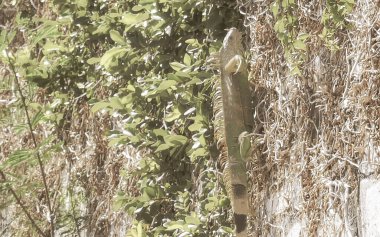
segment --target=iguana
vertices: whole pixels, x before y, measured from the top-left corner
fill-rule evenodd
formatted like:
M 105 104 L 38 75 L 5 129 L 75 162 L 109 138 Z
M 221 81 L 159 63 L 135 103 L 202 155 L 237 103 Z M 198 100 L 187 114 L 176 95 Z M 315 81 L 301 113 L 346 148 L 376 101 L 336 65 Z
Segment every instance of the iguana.
M 251 101 L 251 96 L 248 79 L 247 65 L 243 56 L 244 50 L 241 42 L 242 38 L 241 33 L 235 28 L 231 28 L 224 39 L 223 44 L 217 57 L 219 62 L 220 76 L 220 80 L 216 81 L 213 88 L 214 92 L 213 101 L 215 125 L 215 137 L 220 154 L 220 159 L 223 170 L 223 178 L 231 203 L 233 211 L 236 235 L 238 237 L 247 237 L 247 217 L 249 212 L 246 165 L 245 158 L 247 158 L 250 142 L 248 138 L 248 131 L 252 131 L 253 117 Z

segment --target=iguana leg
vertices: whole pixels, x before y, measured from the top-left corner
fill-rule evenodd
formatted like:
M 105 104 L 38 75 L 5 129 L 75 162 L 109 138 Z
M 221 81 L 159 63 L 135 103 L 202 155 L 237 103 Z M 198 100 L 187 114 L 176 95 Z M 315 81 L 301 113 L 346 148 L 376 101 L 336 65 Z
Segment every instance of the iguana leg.
M 235 55 L 235 56 L 231 58 L 227 64 L 225 66 L 224 71 L 228 73 L 232 73 L 236 74 L 236 73 L 244 71 L 246 69 L 243 66 L 244 60 L 242 56 L 240 55 Z
M 245 160 L 243 161 L 245 162 L 250 154 L 251 152 L 251 134 L 250 134 L 246 131 L 245 131 L 241 133 L 238 138 L 238 142 L 240 146 L 240 151 L 241 159 Z

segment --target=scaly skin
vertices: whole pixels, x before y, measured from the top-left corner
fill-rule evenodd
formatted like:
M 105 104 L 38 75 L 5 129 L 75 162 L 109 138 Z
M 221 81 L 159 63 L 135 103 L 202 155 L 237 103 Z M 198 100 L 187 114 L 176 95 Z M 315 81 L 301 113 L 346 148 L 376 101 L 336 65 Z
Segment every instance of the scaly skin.
M 240 150 L 240 145 L 237 138 L 244 132 L 252 130 L 252 122 L 253 116 L 251 102 L 251 97 L 248 79 L 247 67 L 243 57 L 243 47 L 241 41 L 241 33 L 235 28 L 231 28 L 228 32 L 225 38 L 219 55 L 220 59 L 221 83 L 220 82 L 224 123 L 224 134 L 223 138 L 225 144 L 218 148 L 222 148 L 221 155 L 226 154 L 225 147 L 227 147 L 227 159 L 224 170 L 224 181 L 231 200 L 232 207 L 234 214 L 234 220 L 236 227 L 236 237 L 247 237 L 247 217 L 249 213 L 248 195 L 247 188 L 246 157 L 242 157 Z

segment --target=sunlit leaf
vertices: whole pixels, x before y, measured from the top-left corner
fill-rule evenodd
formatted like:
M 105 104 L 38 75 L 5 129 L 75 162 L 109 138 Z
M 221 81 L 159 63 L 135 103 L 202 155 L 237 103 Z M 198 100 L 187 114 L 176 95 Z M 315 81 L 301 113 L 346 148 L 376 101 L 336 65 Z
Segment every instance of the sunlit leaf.
M 178 62 L 171 62 L 170 65 L 175 71 L 179 71 L 184 68 L 186 68 L 186 65 L 182 64 Z
M 177 109 L 174 109 L 173 111 L 165 116 L 165 121 L 167 122 L 171 122 L 177 119 L 181 116 L 181 112 Z
M 277 17 L 279 10 L 279 6 L 277 2 L 278 1 L 274 1 L 271 5 L 271 10 L 274 16 Z
M 139 222 L 138 226 L 137 227 L 137 237 L 146 237 L 146 234 L 144 230 L 143 229 L 142 222 Z
M 112 97 L 109 99 L 110 101 L 109 105 L 114 109 L 123 109 L 124 107 L 122 103 L 121 102 L 119 97 Z
M 91 109 L 92 112 L 94 113 L 102 109 L 105 109 L 109 107 L 110 105 L 110 103 L 108 102 L 98 102 L 96 103 L 95 103 Z
M 33 117 L 31 121 L 31 124 L 34 129 L 36 126 L 43 117 L 44 115 L 44 114 L 41 110 L 37 112 Z
M 303 41 L 299 40 L 295 40 L 293 43 L 294 48 L 299 50 L 303 50 L 306 51 L 306 45 Z
M 301 76 L 302 74 L 300 70 L 297 66 L 293 66 L 295 67 L 291 68 L 291 73 L 290 71 L 291 75 L 296 75 Z
M 188 127 L 189 130 L 193 132 L 195 131 L 199 131 L 203 126 L 203 124 L 201 123 L 194 123 Z
M 184 59 L 184 63 L 186 66 L 190 66 L 191 64 L 191 59 L 190 55 L 186 54 L 185 53 Z
M 110 34 L 111 39 L 117 43 L 118 43 L 122 45 L 124 45 L 126 43 L 123 36 L 117 31 L 116 30 L 112 30 L 111 29 Z
M 31 160 L 35 158 L 34 154 L 32 150 L 22 149 L 15 151 L 9 155 L 8 159 L 7 159 L 0 165 L 0 169 L 4 169 L 6 167 L 11 167 L 13 168 L 23 163 Z
M 171 87 L 176 85 L 177 83 L 176 81 L 172 80 L 165 80 L 161 82 L 157 89 L 158 92 L 166 90 Z
M 157 136 L 159 136 L 163 137 L 169 134 L 168 133 L 166 130 L 162 129 L 153 129 L 153 133 Z
M 112 62 L 113 62 L 118 59 L 118 58 L 123 56 L 128 50 L 126 48 L 122 47 L 117 47 L 109 50 L 102 56 L 100 61 L 100 65 L 102 65 L 106 68 L 108 68 Z
M 162 144 L 159 146 L 158 147 L 155 151 L 156 152 L 158 152 L 166 150 L 172 147 L 171 145 L 167 144 Z
M 60 35 L 58 29 L 58 23 L 56 24 L 51 24 L 42 26 L 44 27 L 39 28 L 36 34 L 33 38 L 31 42 L 33 44 L 35 44 L 39 42 L 44 39 L 57 37 Z
M 125 13 L 122 18 L 120 22 L 126 25 L 131 26 L 135 25 L 144 21 L 150 18 L 148 13 L 140 13 L 136 14 L 130 13 Z
M 168 144 L 169 144 L 173 146 L 178 146 L 186 144 L 188 140 L 188 138 L 184 136 L 180 135 L 168 135 L 164 137 L 165 142 Z
M 185 222 L 189 224 L 192 224 L 197 225 L 201 224 L 200 219 L 195 216 L 186 216 L 185 218 Z
M 90 57 L 87 61 L 88 64 L 92 65 L 100 62 L 101 58 L 93 57 L 91 59 Z

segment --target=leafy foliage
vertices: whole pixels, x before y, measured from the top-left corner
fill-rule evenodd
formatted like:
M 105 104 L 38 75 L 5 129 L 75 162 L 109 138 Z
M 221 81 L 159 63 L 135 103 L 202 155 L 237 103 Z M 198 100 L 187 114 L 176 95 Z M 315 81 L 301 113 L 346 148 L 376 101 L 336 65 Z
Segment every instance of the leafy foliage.
M 292 75 L 301 75 L 300 66 L 305 61 L 307 48 L 305 43 L 309 36 L 308 34 L 303 32 L 299 32 L 298 20 L 295 13 L 297 10 L 297 4 L 294 0 L 287 1 L 289 0 L 277 0 L 272 3 L 271 8 L 272 12 L 275 17 L 276 21 L 274 28 L 278 38 L 284 48 L 285 57 L 289 65 L 290 70 Z
M 71 102 L 80 99 L 88 101 L 92 106 L 92 113 L 107 113 L 122 120 L 122 125 L 107 132 L 110 146 L 131 145 L 146 152 L 135 171 L 125 171 L 125 177 L 138 177 L 137 193 L 120 192 L 115 201 L 115 207 L 126 211 L 136 219 L 128 236 L 227 236 L 233 233 L 226 215 L 229 202 L 218 183 L 219 175 L 215 160 L 217 156 L 214 151 L 211 99 L 213 75 L 205 70 L 205 58 L 212 52 L 217 51 L 226 28 L 235 26 L 239 19 L 238 13 L 230 10 L 236 7 L 234 1 L 133 0 L 108 2 L 104 1 L 68 0 L 46 3 L 50 13 L 48 17 L 21 11 L 15 16 L 15 24 L 9 32 L 2 31 L 0 48 L 10 51 L 11 63 L 3 54 L 0 59 L 5 64 L 14 63 L 19 78 L 25 79 L 31 85 L 30 96 L 40 87 L 52 99 L 46 104 L 32 103 L 28 105 L 34 114 L 33 127 L 43 124 L 55 127 L 56 134 L 40 145 L 47 153 L 57 151 L 60 143 L 55 146 L 42 146 L 54 140 L 54 136 L 63 139 L 59 133 L 68 122 L 64 112 L 71 109 Z M 14 152 L 1 168 L 8 168 L 33 159 L 33 151 L 26 149 Z M 25 47 L 12 48 L 13 42 L 22 29 L 26 29 Z M 98 87 L 109 89 L 111 96 L 98 95 Z M 61 226 L 67 220 L 62 217 Z
M 284 54 L 290 70 L 291 74 L 301 76 L 302 74 L 300 67 L 307 60 L 307 49 L 306 42 L 310 37 L 309 33 L 301 30 L 301 26 L 299 24 L 299 20 L 300 10 L 297 1 L 291 0 L 275 0 L 271 5 L 271 10 L 275 18 L 274 31 L 275 29 L 276 34 L 284 49 Z M 346 29 L 350 26 L 345 19 L 346 16 L 351 13 L 355 4 L 354 0 L 346 0 L 332 1 L 328 0 L 323 10 L 323 14 L 321 18 L 321 22 L 323 26 L 323 30 L 319 36 L 330 50 L 335 51 L 339 49 L 339 43 L 336 37 L 336 31 L 340 29 Z
M 339 44 L 338 40 L 335 35 L 337 30 L 342 29 L 346 29 L 350 28 L 350 24 L 344 18 L 351 13 L 355 5 L 355 1 L 351 0 L 341 0 L 339 1 L 326 1 L 326 7 L 323 11 L 321 22 L 324 27 L 322 32 L 320 36 L 324 41 L 326 46 L 331 50 L 335 51 L 339 49 Z

